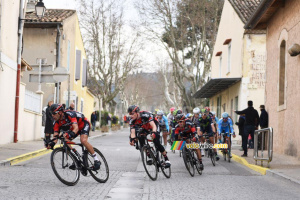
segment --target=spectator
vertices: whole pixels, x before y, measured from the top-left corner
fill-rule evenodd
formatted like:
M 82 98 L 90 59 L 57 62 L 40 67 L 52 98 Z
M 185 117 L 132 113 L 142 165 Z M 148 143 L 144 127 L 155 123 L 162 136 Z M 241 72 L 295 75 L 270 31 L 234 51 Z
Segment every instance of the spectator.
M 259 121 L 259 116 L 257 110 L 256 111 L 253 107 L 253 103 L 252 101 L 248 101 L 248 108 L 242 111 L 235 111 L 237 114 L 242 115 L 240 114 L 245 114 L 244 134 L 246 136 L 242 138 L 242 144 L 244 152 L 245 153 L 241 156 L 243 157 L 247 157 L 247 139 L 250 133 L 251 135 L 251 137 L 252 143 L 254 138 L 254 133 L 255 129 L 258 129 Z
M 127 123 L 127 118 L 125 114 L 123 119 L 124 121 L 124 123 Z
M 44 132 L 45 133 L 45 137 L 46 141 L 49 141 L 51 138 L 51 134 L 55 133 L 53 131 L 53 125 L 54 121 L 52 116 L 50 112 L 50 107 L 53 103 L 53 101 L 49 101 L 46 109 L 46 120 Z
M 91 115 L 92 131 L 95 131 L 95 125 L 97 120 L 97 116 L 95 112 L 95 110 Z
M 66 104 L 62 104 L 62 105 L 65 111 L 66 107 Z
M 245 118 L 245 114 L 241 114 L 239 118 L 238 122 L 234 123 L 238 126 L 239 131 L 239 135 L 242 137 L 242 141 L 243 141 L 244 133 L 244 128 Z M 241 148 L 241 151 L 243 151 L 243 145 Z
M 70 105 L 71 106 L 67 109 L 71 110 L 75 110 L 75 105 L 73 101 Z
M 259 119 L 260 123 L 260 128 L 263 129 L 268 127 L 268 114 L 265 109 L 265 106 L 264 105 L 260 105 L 261 114 Z M 267 143 L 267 135 L 268 134 L 264 133 L 264 144 L 263 148 L 266 149 Z M 259 141 L 258 148 L 261 149 L 262 135 L 263 134 L 259 134 L 258 141 Z

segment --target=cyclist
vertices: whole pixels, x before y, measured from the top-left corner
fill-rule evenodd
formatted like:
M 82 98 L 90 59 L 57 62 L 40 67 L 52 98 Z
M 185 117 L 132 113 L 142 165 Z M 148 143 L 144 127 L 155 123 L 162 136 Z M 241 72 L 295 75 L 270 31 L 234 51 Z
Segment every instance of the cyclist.
M 164 132 L 163 133 L 164 147 L 166 150 L 167 142 L 167 138 L 169 130 L 169 126 L 167 117 L 163 115 L 165 114 L 161 110 L 157 112 L 157 118 L 159 123 L 160 131 Z
M 219 119 L 218 118 L 217 116 L 216 118 L 216 112 L 212 111 L 211 114 L 212 112 L 212 118 L 211 116 L 212 120 L 212 121 L 214 125 L 216 131 L 215 134 L 215 143 L 217 143 L 218 139 L 217 128 Z
M 219 120 L 218 125 L 218 131 L 219 139 L 221 139 L 221 133 L 227 133 L 229 134 L 224 134 L 224 139 L 223 141 L 228 138 L 228 148 L 232 147 L 231 146 L 231 142 L 230 133 L 234 133 L 233 134 L 234 139 L 236 136 L 233 129 L 233 125 L 232 121 L 229 117 L 228 113 L 226 112 L 225 111 L 222 115 L 222 118 Z M 232 157 L 231 150 L 230 152 L 230 157 Z
M 193 142 L 197 142 L 197 135 L 195 127 L 193 123 L 182 114 L 178 114 L 176 117 L 178 123 L 176 126 L 175 130 L 175 134 L 180 136 L 181 137 L 186 137 L 190 134 L 193 138 L 192 139 Z M 196 149 L 197 156 L 199 160 L 200 165 L 200 169 L 202 170 L 204 169 L 204 165 L 203 165 L 201 156 L 200 149 Z M 188 143 L 192 142 L 188 139 L 188 140 L 185 141 Z
M 174 119 L 172 123 L 172 137 L 176 142 L 178 139 L 178 135 L 175 134 L 175 128 L 178 122 L 177 115 L 183 114 L 182 111 L 183 110 L 178 109 L 173 112 Z
M 199 118 L 201 117 L 200 110 L 198 107 L 195 107 L 193 110 L 193 114 L 194 114 L 192 118 L 192 122 L 193 122 L 195 126 L 197 126 Z
M 50 108 L 50 111 L 55 122 L 53 129 L 54 129 L 54 137 L 58 136 L 61 130 L 67 132 L 63 135 L 66 140 L 66 141 L 70 141 L 74 139 L 79 135 L 80 135 L 80 142 L 85 146 L 89 153 L 93 156 L 94 160 L 94 170 L 96 170 L 100 169 L 100 167 L 101 163 L 97 157 L 92 145 L 88 142 L 88 137 L 91 125 L 87 118 L 81 113 L 76 111 L 67 110 L 65 111 L 63 106 L 60 104 L 52 104 Z M 45 144 L 49 150 L 49 148 L 53 149 L 53 148 L 57 142 L 57 140 L 53 141 Z M 75 164 L 74 163 L 68 168 L 72 169 L 75 169 Z
M 211 111 L 210 113 L 210 109 L 207 105 L 207 107 L 205 107 L 205 109 L 207 113 L 210 117 L 211 119 L 213 115 Z
M 150 112 L 144 111 L 140 111 L 139 107 L 135 105 L 132 105 L 128 107 L 128 112 L 131 118 L 130 125 L 130 137 L 129 135 L 130 141 L 130 145 L 134 146 L 135 143 L 137 139 L 136 136 L 136 129 L 140 126 L 147 131 L 151 131 L 151 137 L 153 138 L 153 142 L 158 149 L 162 154 L 164 157 L 166 166 L 164 167 L 167 168 L 171 166 L 171 164 L 167 156 L 167 152 L 166 152 L 164 147 L 160 144 L 159 139 L 160 135 L 159 134 L 158 122 L 156 118 L 154 118 Z M 140 148 L 143 146 L 145 141 L 141 140 L 140 141 L 141 146 Z M 152 161 L 147 160 L 151 163 Z
M 185 117 L 190 120 L 192 119 L 193 115 L 190 113 L 188 113 L 188 115 L 187 113 Z
M 209 137 L 209 139 L 212 145 L 214 145 L 214 136 L 215 128 L 211 119 L 208 115 L 208 111 L 205 109 L 201 109 L 202 116 L 201 117 L 198 122 L 197 130 L 198 134 L 203 138 L 201 138 L 203 143 L 204 143 L 204 137 L 202 137 L 204 133 L 207 133 Z M 219 159 L 219 157 L 217 153 L 217 149 L 215 147 L 214 150 L 216 157 L 217 162 Z M 203 155 L 203 150 L 202 153 Z

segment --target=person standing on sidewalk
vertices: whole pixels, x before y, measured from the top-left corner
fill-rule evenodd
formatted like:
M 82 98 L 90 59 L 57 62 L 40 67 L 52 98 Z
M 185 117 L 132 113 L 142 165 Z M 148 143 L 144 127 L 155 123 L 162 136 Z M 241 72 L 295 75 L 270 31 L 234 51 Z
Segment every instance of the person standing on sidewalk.
M 95 125 L 97 120 L 97 116 L 95 112 L 95 110 L 91 115 L 92 131 L 95 131 Z
M 45 139 L 46 141 L 50 141 L 51 137 L 51 134 L 55 133 L 53 131 L 53 127 L 54 121 L 50 111 L 50 107 L 53 103 L 53 101 L 49 101 L 46 109 L 46 119 L 44 132 L 45 134 Z
M 261 129 L 268 128 L 268 114 L 265 109 L 265 106 L 264 105 L 260 105 L 261 115 L 260 113 L 259 124 Z M 267 143 L 267 135 L 265 132 L 264 137 L 264 147 L 262 148 L 266 149 Z M 258 139 L 261 143 L 262 139 L 262 134 L 260 134 Z M 261 146 L 262 145 L 257 146 L 260 148 Z
M 237 114 L 242 115 L 240 114 L 245 114 L 245 118 L 244 133 L 245 137 L 242 138 L 242 144 L 244 152 L 245 153 L 241 156 L 243 157 L 247 157 L 247 150 L 248 152 L 247 145 L 247 139 L 249 135 L 250 134 L 251 134 L 252 142 L 254 141 L 254 132 L 257 128 L 258 130 L 259 120 L 259 116 L 257 110 L 256 111 L 253 107 L 253 103 L 252 101 L 248 101 L 248 108 L 241 111 L 235 111 Z
M 71 111 L 75 110 L 75 106 L 74 102 L 72 102 L 69 107 L 68 110 L 73 110 Z

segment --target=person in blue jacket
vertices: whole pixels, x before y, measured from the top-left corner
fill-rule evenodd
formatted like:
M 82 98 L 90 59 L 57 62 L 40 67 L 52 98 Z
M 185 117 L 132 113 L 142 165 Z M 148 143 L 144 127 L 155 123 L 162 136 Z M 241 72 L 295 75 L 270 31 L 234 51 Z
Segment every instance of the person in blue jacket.
M 233 129 L 233 125 L 232 121 L 229 117 L 228 113 L 226 112 L 225 111 L 222 115 L 222 117 L 218 122 L 218 135 L 220 140 L 221 138 L 221 133 L 223 133 L 224 140 L 223 141 L 228 138 L 228 148 L 230 153 L 230 157 L 232 157 L 230 149 L 231 149 L 231 133 L 235 139 L 235 134 Z
M 164 147 L 165 149 L 167 145 L 167 138 L 169 131 L 169 126 L 167 117 L 164 115 L 163 111 L 159 110 L 157 113 L 157 119 L 159 123 L 160 131 L 162 131 L 163 135 L 163 139 Z

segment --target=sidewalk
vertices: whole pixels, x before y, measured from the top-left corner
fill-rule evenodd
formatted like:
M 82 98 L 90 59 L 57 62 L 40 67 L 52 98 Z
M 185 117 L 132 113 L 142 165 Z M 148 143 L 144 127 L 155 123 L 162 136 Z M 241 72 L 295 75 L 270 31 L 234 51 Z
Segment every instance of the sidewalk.
M 6 166 L 13 165 L 26 160 L 46 154 L 51 152 L 51 150 L 47 150 L 44 146 L 44 141 L 42 140 L 35 140 L 37 141 L 32 141 L 13 143 L 2 145 L 0 145 L 0 167 L 2 166 Z M 101 133 L 100 129 L 95 131 L 95 132 L 90 131 L 90 137 L 88 138 L 98 137 L 111 133 L 109 132 L 105 133 Z
M 233 160 L 238 162 L 254 170 L 259 172 L 264 175 L 271 176 L 275 176 L 279 178 L 291 181 L 295 183 L 300 184 L 300 159 L 299 161 L 296 157 L 285 155 L 279 154 L 273 151 L 273 155 L 272 160 L 270 163 L 270 168 L 267 168 L 267 162 L 263 162 L 263 167 L 261 167 L 261 162 L 257 160 L 257 165 L 255 165 L 255 161 L 253 158 L 253 149 L 248 149 L 248 157 L 242 157 L 240 156 L 244 153 L 240 149 L 241 145 L 233 145 L 232 149 L 233 159 Z M 264 155 L 266 158 L 267 154 L 267 152 L 265 149 L 264 151 Z M 260 150 L 259 152 L 259 157 L 260 155 Z

